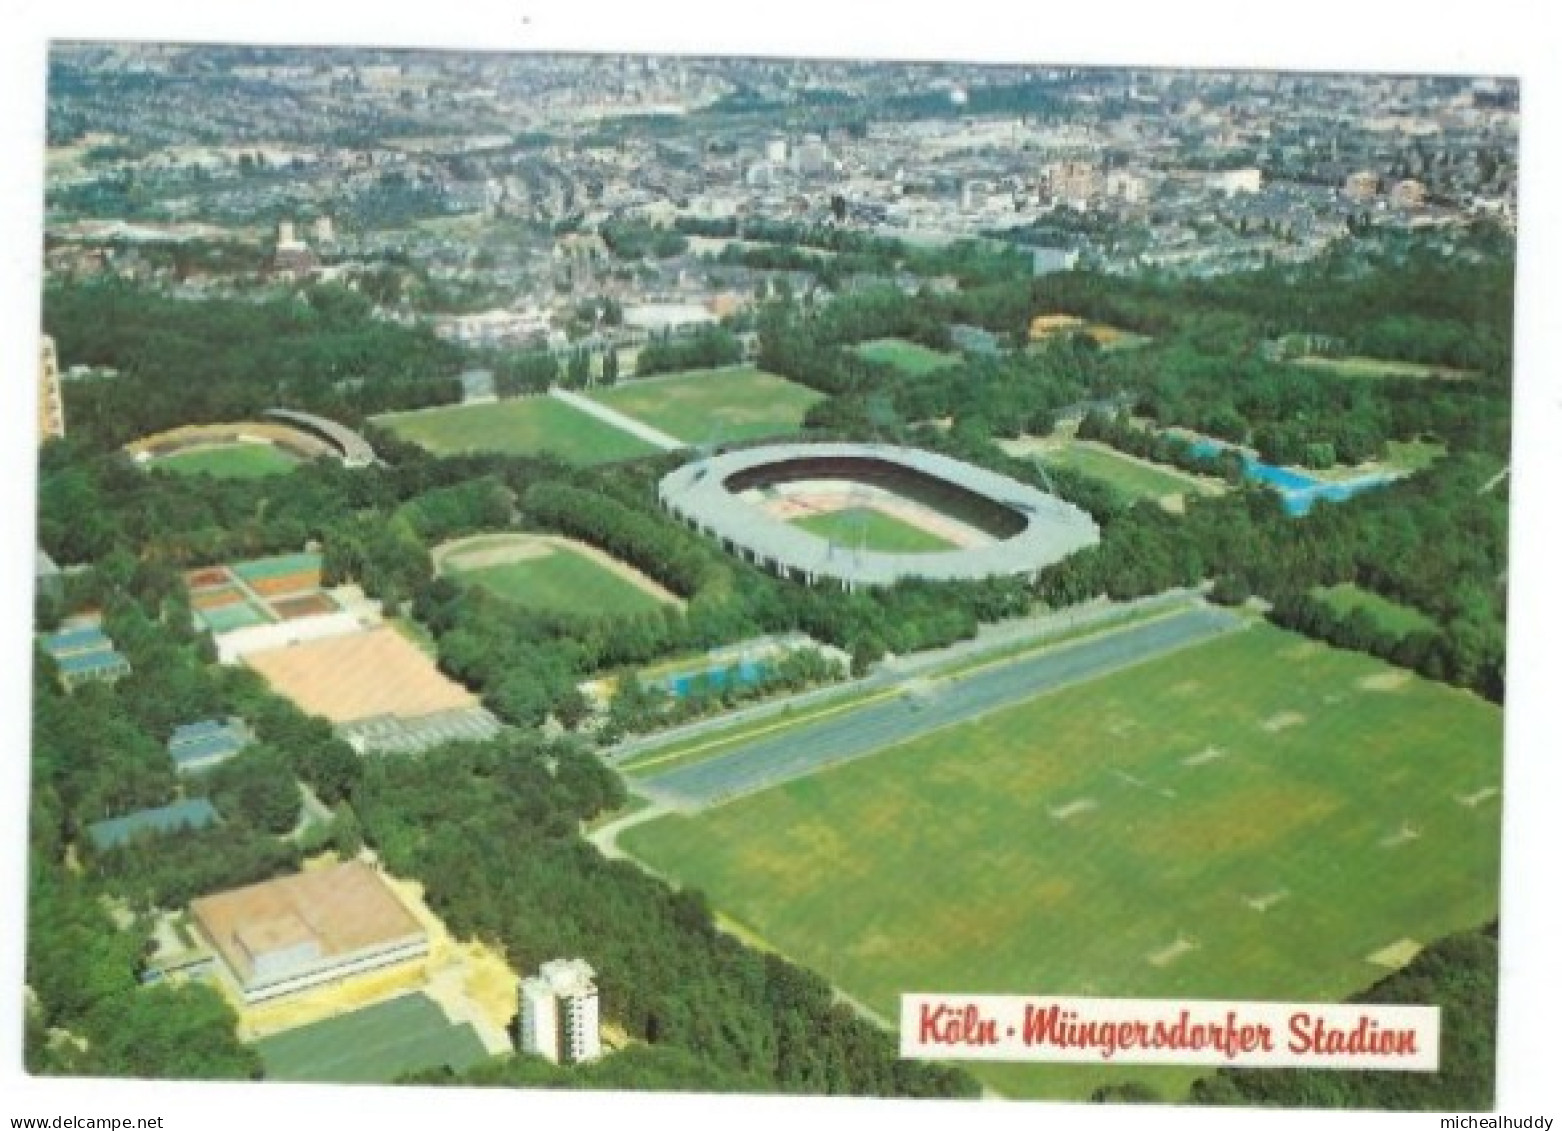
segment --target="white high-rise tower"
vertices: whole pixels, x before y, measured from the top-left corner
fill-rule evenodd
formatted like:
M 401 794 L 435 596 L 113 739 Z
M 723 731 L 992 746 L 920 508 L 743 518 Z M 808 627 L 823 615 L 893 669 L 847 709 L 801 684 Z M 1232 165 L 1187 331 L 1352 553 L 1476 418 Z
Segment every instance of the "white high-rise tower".
M 557 959 L 541 965 L 537 976 L 523 979 L 520 989 L 520 1038 L 523 1051 L 541 1056 L 554 1063 L 584 1063 L 601 1057 L 598 992 L 593 980 L 596 972 L 582 959 Z

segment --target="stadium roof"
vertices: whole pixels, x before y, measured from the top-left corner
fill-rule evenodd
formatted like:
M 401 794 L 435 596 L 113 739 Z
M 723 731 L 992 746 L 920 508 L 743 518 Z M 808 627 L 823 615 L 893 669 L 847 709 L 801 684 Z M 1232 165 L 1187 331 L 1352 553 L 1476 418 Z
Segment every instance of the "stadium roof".
M 934 580 L 968 580 L 999 576 L 1028 575 L 1100 540 L 1098 527 L 1086 512 L 1042 491 L 1002 475 L 946 456 L 918 449 L 879 444 L 830 442 L 778 444 L 740 450 L 687 464 L 662 478 L 657 492 L 664 505 L 708 533 L 747 551 L 762 565 L 836 579 L 850 586 L 882 586 L 913 577 Z M 771 464 L 812 459 L 856 459 L 887 463 L 950 483 L 1008 508 L 1024 519 L 1024 528 L 1014 536 L 980 546 L 928 553 L 901 554 L 867 551 L 844 546 L 777 519 L 739 498 L 725 484 L 731 476 Z
M 376 456 L 371 445 L 358 433 L 337 422 L 320 416 L 284 408 L 274 408 L 266 411 L 267 416 L 301 426 L 326 438 L 341 451 L 345 464 L 350 467 L 366 466 L 375 462 Z
M 190 908 L 198 924 L 231 970 L 247 985 L 257 978 L 257 960 L 307 944 L 317 947 L 320 958 L 349 960 L 355 954 L 426 935 L 424 929 L 370 865 L 352 860 L 332 868 L 295 874 L 194 900 Z
M 182 800 L 165 806 L 143 810 L 119 817 L 97 822 L 89 826 L 88 834 L 95 847 L 101 850 L 121 847 L 139 835 L 154 836 L 164 835 L 184 829 L 201 829 L 221 819 L 210 801 L 204 798 Z

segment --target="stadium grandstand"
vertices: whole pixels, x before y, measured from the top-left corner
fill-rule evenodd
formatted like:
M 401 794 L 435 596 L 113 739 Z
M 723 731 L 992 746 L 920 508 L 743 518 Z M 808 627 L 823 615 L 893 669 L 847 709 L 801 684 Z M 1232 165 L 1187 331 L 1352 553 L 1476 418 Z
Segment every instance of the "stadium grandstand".
M 729 452 L 691 462 L 663 477 L 657 490 L 661 504 L 688 525 L 720 542 L 724 549 L 783 578 L 811 585 L 833 580 L 850 589 L 890 585 L 903 579 L 970 580 L 1000 576 L 1028 576 L 1099 540 L 1099 530 L 1090 515 L 1052 495 L 1002 475 L 933 452 L 880 444 L 831 442 L 769 445 Z M 919 512 L 960 533 L 951 549 L 913 553 L 877 551 L 818 535 L 780 518 L 768 504 L 812 483 L 848 499 Z
M 358 433 L 336 422 L 320 416 L 283 408 L 266 409 L 266 416 L 283 421 L 323 439 L 335 449 L 347 468 L 360 468 L 372 465 L 377 457 L 371 445 Z

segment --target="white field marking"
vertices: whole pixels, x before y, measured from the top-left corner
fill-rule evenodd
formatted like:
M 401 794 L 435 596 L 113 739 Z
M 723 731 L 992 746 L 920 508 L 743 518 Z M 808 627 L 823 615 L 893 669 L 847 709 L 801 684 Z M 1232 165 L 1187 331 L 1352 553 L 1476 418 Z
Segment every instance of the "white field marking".
M 1219 747 L 1208 746 L 1201 751 L 1186 757 L 1181 760 L 1182 765 L 1191 767 L 1203 765 L 1225 757 L 1227 752 Z
M 1098 807 L 1098 803 L 1092 798 L 1081 798 L 1059 807 L 1049 808 L 1049 815 L 1056 820 L 1067 820 L 1080 813 L 1092 810 Z
M 1165 967 L 1189 952 L 1199 949 L 1199 944 L 1194 940 L 1190 940 L 1180 934 L 1175 942 L 1149 956 L 1148 961 L 1156 967 Z
M 1264 913 L 1271 907 L 1288 897 L 1290 893 L 1288 889 L 1280 888 L 1261 896 L 1253 897 L 1245 897 L 1243 901 L 1248 907 L 1257 912 Z
M 1456 800 L 1462 805 L 1472 809 L 1500 794 L 1499 788 L 1495 786 L 1487 786 L 1469 794 L 1456 796 Z
M 1396 848 L 1403 844 L 1411 842 L 1420 838 L 1421 834 L 1407 819 L 1397 831 L 1384 837 L 1380 841 L 1381 846 L 1388 849 Z
M 1261 725 L 1266 732 L 1275 733 L 1301 724 L 1306 721 L 1306 716 L 1295 711 L 1282 711 L 1265 720 Z

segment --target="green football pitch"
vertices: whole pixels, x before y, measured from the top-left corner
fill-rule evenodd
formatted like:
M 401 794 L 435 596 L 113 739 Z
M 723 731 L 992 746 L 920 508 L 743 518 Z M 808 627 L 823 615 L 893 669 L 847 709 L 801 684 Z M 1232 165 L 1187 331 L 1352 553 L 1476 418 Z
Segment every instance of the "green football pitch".
M 1201 488 L 1191 477 L 1185 478 L 1155 468 L 1098 447 L 1079 442 L 1071 442 L 1065 447 L 1048 452 L 1041 457 L 1046 465 L 1074 470 L 1103 481 L 1131 498 L 1161 498 L 1166 496 L 1201 492 Z
M 954 549 L 954 544 L 930 532 L 871 507 L 848 507 L 837 511 L 809 516 L 795 521 L 793 525 L 844 546 L 885 553 L 917 553 Z
M 295 459 L 269 444 L 238 443 L 222 446 L 197 448 L 160 457 L 154 460 L 151 466 L 183 475 L 209 474 L 216 477 L 237 479 L 256 478 L 287 473 L 298 465 Z
M 452 562 L 452 574 L 465 584 L 481 586 L 501 598 L 526 607 L 548 611 L 608 615 L 641 613 L 657 609 L 661 602 L 647 592 L 588 558 L 565 549 L 551 547 L 547 555 L 472 569 L 462 569 Z
M 388 1083 L 407 1073 L 446 1066 L 460 1071 L 488 1057 L 488 1053 L 471 1024 L 452 1024 L 433 1000 L 422 994 L 410 994 L 333 1018 L 262 1039 L 255 1043 L 268 1079 L 291 1081 Z
M 937 991 L 1336 1002 L 1380 979 L 1415 946 L 1489 921 L 1497 914 L 1502 720 L 1500 709 L 1472 695 L 1261 624 L 1251 629 L 984 717 L 694 816 L 668 816 L 626 831 L 619 843 L 659 872 L 704 891 L 730 921 L 819 972 L 884 1018 L 896 1018 L 902 991 Z M 973 1073 L 1005 1096 L 1084 1099 L 1099 1085 L 1141 1079 L 1167 1099 L 1181 1099 L 1196 1069 L 972 1064 Z
M 523 455 L 550 454 L 581 465 L 609 462 L 655 454 L 659 449 L 552 397 L 540 396 L 492 403 L 452 406 L 377 417 L 374 421 L 404 440 L 412 441 L 437 456 L 476 453 Z
M 914 376 L 919 376 L 957 363 L 959 359 L 955 355 L 934 350 L 915 342 L 896 338 L 887 338 L 862 342 L 856 348 L 858 353 L 866 358 L 894 366 Z
M 699 371 L 635 381 L 590 393 L 593 399 L 689 443 L 700 443 L 714 436 L 723 442 L 789 434 L 799 430 L 807 410 L 823 396 L 811 389 L 749 366 L 730 370 Z

